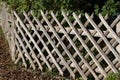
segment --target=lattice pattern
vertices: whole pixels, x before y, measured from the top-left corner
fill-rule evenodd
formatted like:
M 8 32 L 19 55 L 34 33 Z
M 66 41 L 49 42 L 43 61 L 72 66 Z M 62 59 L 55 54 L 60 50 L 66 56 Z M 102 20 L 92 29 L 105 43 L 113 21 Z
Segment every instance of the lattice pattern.
M 14 14 L 15 18 L 14 24 L 15 22 L 15 26 L 13 31 L 15 38 L 14 42 L 15 44 L 15 53 L 11 55 L 14 56 L 15 62 L 16 64 L 19 63 L 27 68 L 38 69 L 42 71 L 51 70 L 55 71 L 59 74 L 63 76 L 70 76 L 74 78 L 76 77 L 80 77 L 80 76 L 85 80 L 86 80 L 91 77 L 97 80 L 104 79 L 102 78 L 106 77 L 109 72 L 118 72 L 120 69 L 120 51 L 116 50 L 116 48 L 120 43 L 120 39 L 113 29 L 120 20 L 120 16 L 117 17 L 110 25 L 111 26 L 108 25 L 107 20 L 108 16 L 105 16 L 104 19 L 100 13 L 99 18 L 97 21 L 93 21 L 94 15 L 93 13 L 90 17 L 86 12 L 84 17 L 80 15 L 77 16 L 74 12 L 71 16 L 71 14 L 63 12 L 62 13 L 61 15 L 58 15 L 58 13 L 54 14 L 53 12 L 48 13 L 50 12 L 43 13 L 45 12 L 41 11 L 41 15 L 39 19 L 36 18 L 32 13 L 32 12 L 28 13 L 24 12 L 22 17 L 19 17 L 15 11 Z M 72 19 L 68 18 L 72 17 Z

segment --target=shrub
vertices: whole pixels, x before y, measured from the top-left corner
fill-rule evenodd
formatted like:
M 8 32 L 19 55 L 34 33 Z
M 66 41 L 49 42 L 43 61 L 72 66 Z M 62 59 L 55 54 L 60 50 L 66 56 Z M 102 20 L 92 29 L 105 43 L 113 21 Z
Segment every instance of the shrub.
M 117 13 L 118 13 L 120 9 L 119 10 L 120 6 L 120 1 L 115 2 L 114 0 L 107 0 L 103 6 L 102 7 L 101 9 L 100 6 L 96 5 L 95 6 L 95 13 L 97 14 L 101 12 L 103 15 L 109 14 L 107 15 L 111 16 L 117 15 Z
M 120 73 L 109 73 L 108 76 L 103 80 L 120 80 Z
M 39 16 L 40 15 L 39 11 L 42 9 L 43 10 L 48 10 L 59 11 L 64 10 L 68 12 L 74 12 L 72 11 L 81 12 L 87 12 L 91 13 L 95 11 L 96 15 L 97 14 L 101 12 L 104 16 L 107 12 L 110 15 L 116 15 L 117 11 L 118 13 L 120 9 L 120 1 L 117 0 L 116 2 L 113 0 L 105 0 L 103 1 L 99 0 L 95 1 L 97 0 L 93 1 L 81 0 L 16 0 L 18 1 L 14 0 L 2 0 L 8 3 L 7 4 L 10 6 L 11 9 L 15 10 L 19 13 L 21 13 L 23 10 L 28 11 L 33 10 L 35 14 Z

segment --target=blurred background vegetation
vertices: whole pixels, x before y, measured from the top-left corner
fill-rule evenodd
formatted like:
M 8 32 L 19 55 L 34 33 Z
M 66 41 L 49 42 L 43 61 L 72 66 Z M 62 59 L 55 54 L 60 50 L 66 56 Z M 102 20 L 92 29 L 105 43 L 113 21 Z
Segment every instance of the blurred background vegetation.
M 120 13 L 120 1 L 118 0 L 1 0 L 6 2 L 7 2 L 7 3 L 10 7 L 11 9 L 15 10 L 20 13 L 24 10 L 27 11 L 33 10 L 36 15 L 38 16 L 40 15 L 39 12 L 41 9 L 44 10 L 60 11 L 62 10 L 70 12 L 70 13 L 74 11 L 75 12 L 76 12 L 80 13 L 78 12 L 85 13 L 83 12 L 92 13 L 94 12 L 95 14 L 102 13 L 103 15 L 107 14 L 111 16 L 111 15 L 114 16 Z

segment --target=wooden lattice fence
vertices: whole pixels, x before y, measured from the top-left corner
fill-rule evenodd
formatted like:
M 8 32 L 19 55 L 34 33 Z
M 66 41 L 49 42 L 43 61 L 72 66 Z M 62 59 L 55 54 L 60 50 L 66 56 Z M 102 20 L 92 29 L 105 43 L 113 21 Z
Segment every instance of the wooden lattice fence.
M 31 12 L 28 13 L 24 12 L 19 17 L 17 13 L 13 11 L 13 14 L 8 14 L 6 8 L 3 8 L 0 18 L 0 24 L 2 27 L 7 38 L 10 47 L 11 55 L 12 58 L 15 63 L 16 64 L 20 63 L 22 65 L 26 68 L 33 69 L 38 69 L 42 71 L 51 70 L 55 71 L 59 74 L 63 76 L 70 76 L 74 78 L 77 77 L 81 77 L 85 80 L 86 80 L 92 76 L 95 80 L 99 80 L 105 78 L 109 72 L 113 72 L 116 73 L 120 71 L 120 50 L 119 52 L 120 46 L 119 27 L 120 15 L 118 15 L 114 21 L 110 23 L 107 22 L 108 16 L 103 17 L 100 13 L 99 15 L 99 19 L 93 21 L 94 17 L 93 13 L 90 17 L 86 12 L 84 17 L 80 15 L 76 15 L 73 11 L 72 18 L 73 19 L 69 19 L 70 14 L 69 13 L 61 12 L 61 17 L 58 16 L 58 13 L 49 12 L 45 11 L 47 12 L 40 11 L 41 15 L 40 19 L 36 18 Z M 117 27 L 115 26 L 118 25 Z M 116 29 L 118 30 L 113 30 Z

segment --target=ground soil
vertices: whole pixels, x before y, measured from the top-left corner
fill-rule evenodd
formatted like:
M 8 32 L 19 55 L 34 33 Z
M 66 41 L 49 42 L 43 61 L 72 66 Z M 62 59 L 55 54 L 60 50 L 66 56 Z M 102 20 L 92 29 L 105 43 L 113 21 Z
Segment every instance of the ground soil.
M 19 66 L 15 65 L 12 61 L 9 53 L 9 49 L 7 43 L 7 42 L 4 37 L 0 34 L 0 80 L 65 80 L 65 79 L 57 77 L 52 77 L 48 75 L 42 75 L 40 71 L 36 72 L 38 71 L 30 71 L 26 70 Z

